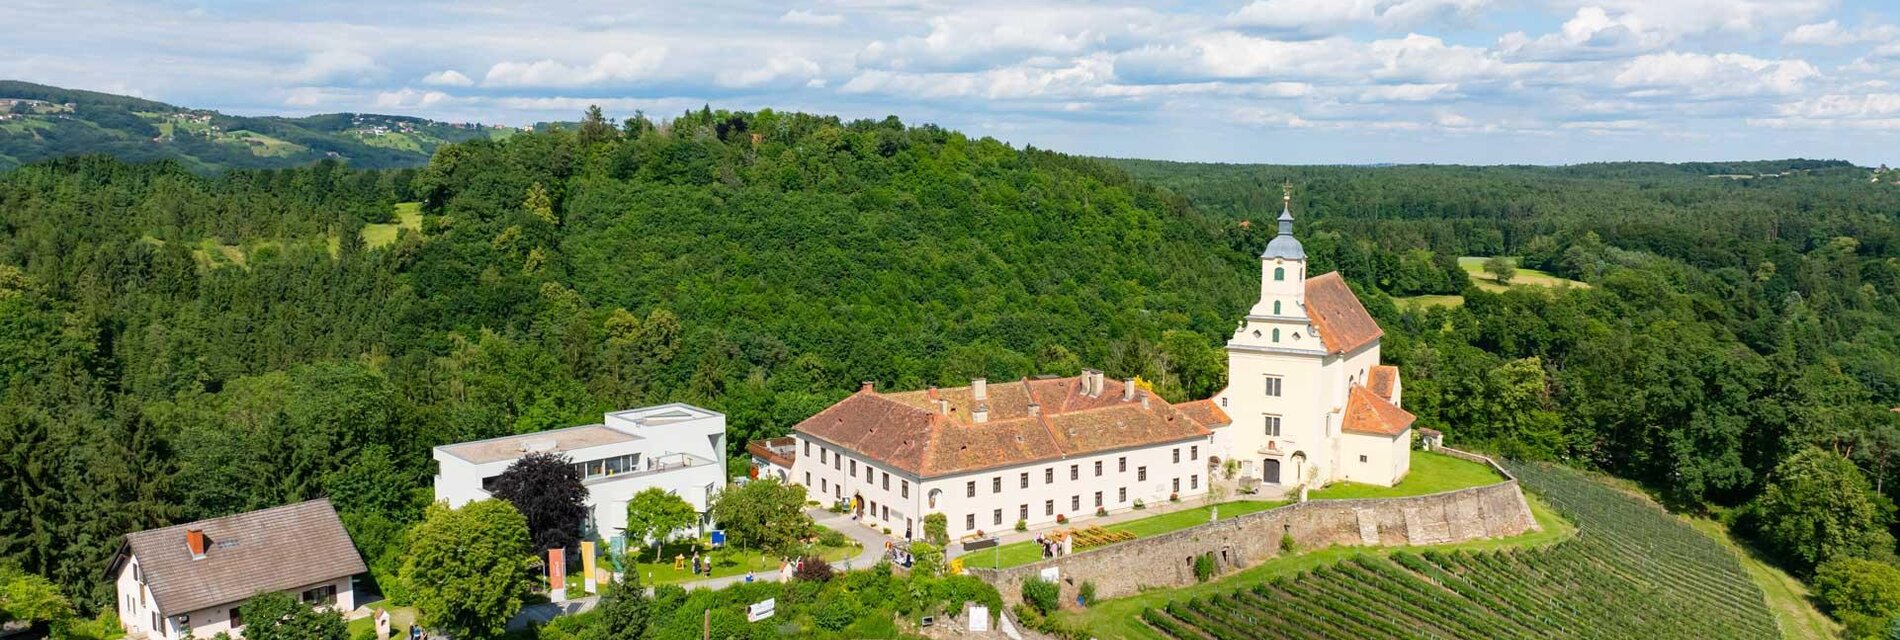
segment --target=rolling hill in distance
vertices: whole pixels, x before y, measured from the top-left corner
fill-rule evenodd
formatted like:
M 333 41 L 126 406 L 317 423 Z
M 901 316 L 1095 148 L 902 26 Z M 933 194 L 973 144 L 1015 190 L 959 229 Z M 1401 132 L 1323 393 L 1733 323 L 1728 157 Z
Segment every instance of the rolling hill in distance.
M 45 158 L 103 152 L 132 162 L 171 158 L 198 172 L 237 168 L 277 168 L 298 166 L 328 158 L 343 160 L 358 168 L 390 168 L 420 166 L 442 144 L 481 138 L 503 138 L 517 131 L 513 127 L 467 123 L 450 123 L 397 115 L 338 113 L 294 117 L 245 117 L 125 96 L 0 79 L 0 171 Z

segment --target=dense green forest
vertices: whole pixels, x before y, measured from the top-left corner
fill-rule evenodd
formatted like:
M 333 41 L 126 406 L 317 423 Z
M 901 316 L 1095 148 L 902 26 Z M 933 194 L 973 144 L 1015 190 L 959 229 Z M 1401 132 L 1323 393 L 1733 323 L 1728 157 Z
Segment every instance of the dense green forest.
M 425 164 L 436 146 L 478 138 L 505 137 L 511 129 L 449 124 L 415 117 L 344 113 L 296 117 L 246 117 L 185 108 L 138 98 L 0 79 L 0 100 L 13 104 L 0 106 L 0 171 L 37 160 L 83 154 L 108 154 L 130 161 L 173 159 L 194 170 L 207 171 L 237 168 L 279 168 L 303 166 L 322 159 L 340 159 L 362 168 L 410 167 Z
M 190 162 L 81 157 L 41 161 L 0 176 L 0 505 L 0 558 L 64 584 L 84 608 L 111 601 L 100 571 L 123 532 L 329 494 L 380 576 L 393 569 L 387 549 L 423 513 L 432 445 L 594 421 L 602 410 L 679 400 L 727 412 L 733 445 L 781 432 L 868 380 L 893 389 L 1102 367 L 1114 376 L 1142 375 L 1171 400 L 1206 396 L 1225 384 L 1220 346 L 1253 297 L 1282 182 L 1290 180 L 1313 273 L 1342 270 L 1387 330 L 1385 354 L 1404 368 L 1406 407 L 1456 442 L 1521 458 L 1573 461 L 1643 481 L 1683 508 L 1749 506 L 1793 454 L 1814 448 L 1851 459 L 1879 492 L 1890 493 L 1900 441 L 1900 267 L 1900 189 L 1866 182 L 1865 170 L 1830 162 L 1560 167 L 1277 167 L 1092 160 L 972 138 L 935 127 L 772 112 L 732 113 L 703 109 L 658 124 L 642 118 L 443 145 L 423 169 L 359 169 L 332 160 L 289 169 L 204 172 Z M 1475 286 L 1455 259 L 1500 254 L 1589 286 L 1492 292 Z M 358 231 L 420 201 L 421 227 L 373 245 Z M 1400 308 L 1393 296 L 1462 294 L 1462 306 Z M 242 261 L 212 260 L 206 241 L 242 252 Z M 1788 556 L 1800 571 L 1823 560 Z M 1774 174 L 1742 181 L 1708 174 Z

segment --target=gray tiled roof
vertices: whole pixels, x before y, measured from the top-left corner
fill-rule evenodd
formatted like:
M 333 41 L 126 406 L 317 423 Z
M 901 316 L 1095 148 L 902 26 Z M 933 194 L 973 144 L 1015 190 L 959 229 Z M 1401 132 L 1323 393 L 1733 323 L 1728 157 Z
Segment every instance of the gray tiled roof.
M 289 505 L 129 534 L 126 542 L 142 568 L 143 577 L 164 616 L 178 615 L 209 607 L 241 602 L 259 593 L 289 590 L 368 571 L 329 500 L 319 499 Z M 206 558 L 194 560 L 186 543 L 186 530 L 201 529 L 209 540 Z

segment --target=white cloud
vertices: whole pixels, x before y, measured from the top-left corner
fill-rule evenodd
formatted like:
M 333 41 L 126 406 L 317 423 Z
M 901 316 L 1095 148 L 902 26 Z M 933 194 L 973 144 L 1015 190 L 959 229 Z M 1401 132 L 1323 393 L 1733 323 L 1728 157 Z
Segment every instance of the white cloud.
M 456 70 L 451 69 L 434 72 L 427 75 L 421 80 L 425 84 L 439 86 L 464 87 L 472 86 L 474 82 L 467 76 Z
M 431 107 L 452 99 L 448 94 L 438 91 L 422 91 L 405 87 L 396 91 L 380 92 L 375 97 L 374 105 L 378 108 L 406 108 Z
M 574 66 L 547 59 L 534 62 L 503 62 L 494 64 L 484 76 L 483 86 L 502 87 L 578 87 L 611 83 L 628 83 L 650 78 L 659 69 L 666 58 L 667 51 L 664 45 L 640 49 L 631 54 L 616 51 L 601 55 L 588 65 Z
M 1363 102 L 1420 102 L 1447 99 L 1457 97 L 1457 85 L 1446 83 L 1418 84 L 1377 85 L 1360 92 L 1358 99 Z
M 1871 93 L 1862 95 L 1832 94 L 1813 97 L 1782 105 L 1777 109 L 1782 116 L 1819 119 L 1900 117 L 1900 93 Z
M 307 56 L 303 62 L 287 75 L 292 81 L 305 84 L 315 84 L 332 83 L 360 79 L 364 76 L 380 71 L 374 59 L 367 55 L 356 51 L 339 49 L 332 49 L 314 53 Z
M 1741 54 L 1709 54 L 1668 52 L 1638 57 L 1625 64 L 1612 79 L 1613 86 L 1634 90 L 1633 96 L 1673 96 L 1695 98 L 1714 98 L 1768 94 L 1787 95 L 1801 90 L 1806 81 L 1821 75 L 1813 65 L 1801 60 L 1767 60 Z
M 1228 15 L 1226 21 L 1228 25 L 1240 28 L 1278 33 L 1314 36 L 1335 34 L 1359 24 L 1371 24 L 1383 30 L 1396 30 L 1417 27 L 1443 18 L 1473 15 L 1490 4 L 1490 0 L 1255 0 Z
M 1848 29 L 1837 20 L 1829 20 L 1824 22 L 1801 25 L 1789 31 L 1781 40 L 1782 44 L 1821 46 L 1844 46 L 1866 42 L 1889 42 L 1900 37 L 1900 27 L 1887 24 L 1869 24 L 1857 29 Z
M 844 21 L 844 16 L 837 14 L 824 14 L 806 10 L 795 9 L 789 10 L 780 17 L 780 22 L 791 24 L 808 26 L 831 27 L 841 25 Z
M 717 73 L 714 82 L 722 87 L 737 88 L 756 88 L 768 86 L 803 86 L 814 80 L 823 81 L 817 77 L 822 70 L 815 62 L 799 56 L 788 55 L 774 57 L 766 61 L 764 65 L 746 69 L 731 69 Z
M 1590 60 L 1620 57 L 1665 46 L 1674 37 L 1641 16 L 1626 12 L 1613 15 L 1602 7 L 1591 6 L 1578 9 L 1573 17 L 1562 24 L 1559 31 L 1532 38 L 1521 32 L 1509 33 L 1499 39 L 1497 48 L 1506 55 L 1518 59 L 1560 61 Z
M 1022 62 L 1039 57 L 1063 60 L 1098 52 L 1116 51 L 1177 35 L 1184 21 L 1140 8 L 1044 7 L 1025 7 L 1001 9 L 970 9 L 927 18 L 928 34 L 877 40 L 865 46 L 855 57 L 859 67 L 906 71 L 973 71 Z

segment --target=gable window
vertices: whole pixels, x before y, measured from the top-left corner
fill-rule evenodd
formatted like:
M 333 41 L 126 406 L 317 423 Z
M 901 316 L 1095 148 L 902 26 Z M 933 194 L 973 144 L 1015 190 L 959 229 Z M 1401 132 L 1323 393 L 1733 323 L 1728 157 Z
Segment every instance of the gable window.
M 1281 434 L 1281 416 L 1268 414 L 1264 416 L 1264 431 L 1266 436 L 1273 437 L 1279 437 Z
M 1265 395 L 1271 397 L 1280 397 L 1282 394 L 1282 385 L 1283 379 L 1279 376 L 1268 375 L 1264 377 L 1264 387 Z
M 1285 277 L 1285 271 L 1284 267 L 1276 267 L 1274 271 L 1274 281 L 1284 281 Z

